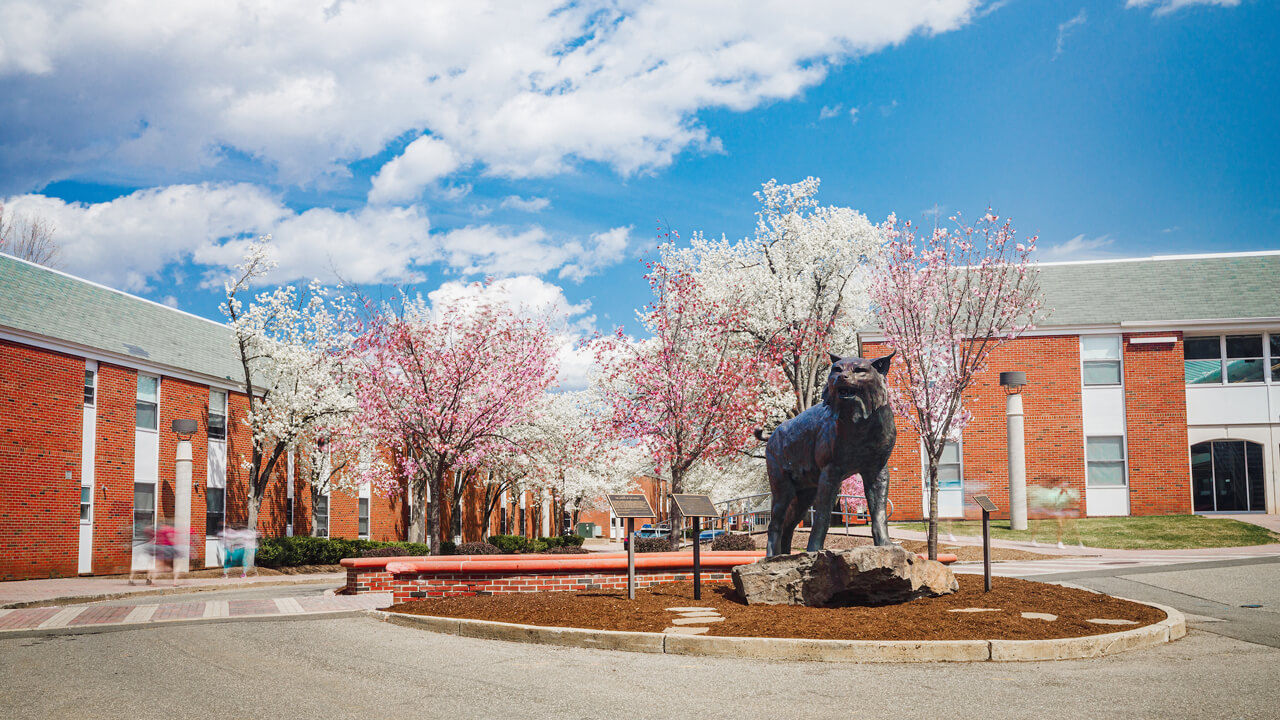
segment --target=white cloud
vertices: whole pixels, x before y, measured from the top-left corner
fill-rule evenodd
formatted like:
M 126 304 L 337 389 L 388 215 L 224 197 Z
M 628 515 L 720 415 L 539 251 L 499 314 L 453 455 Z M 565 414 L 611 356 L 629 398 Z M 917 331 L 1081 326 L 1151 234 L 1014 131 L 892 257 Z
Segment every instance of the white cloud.
M 161 303 L 167 306 L 175 309 L 179 309 L 179 302 L 177 298 L 173 295 L 166 295 L 161 301 Z
M 842 104 L 838 104 L 833 106 L 823 106 L 820 111 L 819 120 L 825 120 L 833 118 L 840 114 L 842 108 Z
M 798 3 L 775 0 L 723 6 L 668 0 L 640 0 L 620 6 L 608 0 L 422 3 L 415 0 L 334 4 L 326 10 L 306 0 L 279 0 L 251 5 L 213 0 L 140 4 L 135 0 L 17 2 L 5 3 L 0 28 L 0 190 L 25 191 L 57 178 L 98 173 L 127 176 L 139 184 L 157 184 L 218 163 L 229 152 L 262 160 L 286 183 L 309 183 L 348 173 L 348 163 L 376 155 L 405 134 L 428 134 L 489 174 L 517 178 L 555 174 L 581 161 L 604 162 L 624 174 L 665 166 L 686 150 L 717 152 L 720 144 L 696 118 L 707 107 L 741 111 L 796 97 L 825 78 L 829 68 L 918 36 L 948 32 L 969 23 L 983 6 L 982 0 L 874 0 Z M 448 156 L 418 165 L 404 156 L 380 174 L 379 198 L 411 199 L 414 186 L 448 172 Z
M 520 211 L 532 213 L 540 212 L 550 207 L 550 199 L 543 197 L 533 197 L 526 199 L 513 195 L 505 198 L 501 203 L 501 208 L 514 209 Z
M 1077 14 L 1070 19 L 1058 25 L 1056 47 L 1053 58 L 1055 59 L 1062 54 L 1067 37 L 1073 32 L 1075 28 L 1086 23 L 1087 19 L 1086 9 L 1081 8 Z
M 461 228 L 444 233 L 440 239 L 444 262 L 459 272 L 468 275 L 510 276 L 523 273 L 542 274 L 559 269 L 559 277 L 579 282 L 588 276 L 623 259 L 627 254 L 631 227 L 621 227 L 594 234 L 586 241 L 571 239 L 563 241 L 556 240 L 541 227 L 533 226 L 522 230 L 486 224 Z
M 431 136 L 423 136 L 410 143 L 401 155 L 386 163 L 372 179 L 372 188 L 368 195 L 369 202 L 390 203 L 412 201 L 418 198 L 425 187 L 452 173 L 462 165 L 463 161 L 449 144 Z
M 1184 8 L 1199 5 L 1210 5 L 1224 7 L 1235 7 L 1240 4 L 1240 0 L 1127 0 L 1126 7 L 1129 8 L 1155 6 L 1153 14 L 1158 16 L 1168 14 Z
M 1115 253 L 1108 252 L 1103 249 L 1112 245 L 1115 241 L 1107 234 L 1090 239 L 1081 234 L 1056 245 L 1044 247 L 1041 251 L 1040 259 L 1047 262 L 1091 260 L 1114 257 Z
M 858 120 L 859 112 L 859 108 L 855 107 L 850 107 L 849 114 L 851 123 L 856 124 Z

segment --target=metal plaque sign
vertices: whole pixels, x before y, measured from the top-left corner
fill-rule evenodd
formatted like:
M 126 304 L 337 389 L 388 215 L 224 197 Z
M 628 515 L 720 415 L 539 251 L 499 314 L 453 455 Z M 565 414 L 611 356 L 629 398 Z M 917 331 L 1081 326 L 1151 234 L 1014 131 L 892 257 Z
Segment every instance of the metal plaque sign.
M 972 497 L 973 501 L 982 509 L 988 512 L 996 512 L 998 509 L 994 502 L 986 495 L 976 495 Z
M 620 518 L 653 518 L 658 517 L 644 494 L 611 494 L 606 497 L 615 515 Z
M 671 498 L 676 504 L 680 514 L 685 517 L 719 517 L 720 513 L 715 508 L 709 496 L 705 495 L 683 494 L 671 494 Z

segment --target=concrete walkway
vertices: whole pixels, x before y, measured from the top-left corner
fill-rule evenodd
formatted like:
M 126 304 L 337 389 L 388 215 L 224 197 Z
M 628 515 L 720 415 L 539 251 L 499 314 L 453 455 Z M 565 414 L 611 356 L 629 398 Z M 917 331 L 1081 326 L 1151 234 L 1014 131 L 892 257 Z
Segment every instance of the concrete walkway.
M 175 586 L 172 580 L 156 580 L 154 585 L 146 585 L 145 580 L 137 580 L 135 585 L 129 585 L 127 576 L 81 577 L 0 582 L 0 609 L 13 609 L 39 604 L 58 604 L 81 603 L 135 596 L 160 595 L 253 587 L 286 586 L 311 583 L 328 583 L 340 586 L 345 580 L 345 573 L 322 573 L 317 574 L 281 575 L 220 578 L 186 578 L 178 580 Z
M 18 636 L 102 631 L 163 623 L 194 623 L 223 622 L 232 620 L 334 617 L 358 614 L 366 610 L 390 605 L 393 598 L 388 593 L 353 596 L 316 596 L 174 602 L 159 604 L 127 605 L 82 604 L 63 607 L 55 606 L 14 609 L 0 609 L 0 638 Z

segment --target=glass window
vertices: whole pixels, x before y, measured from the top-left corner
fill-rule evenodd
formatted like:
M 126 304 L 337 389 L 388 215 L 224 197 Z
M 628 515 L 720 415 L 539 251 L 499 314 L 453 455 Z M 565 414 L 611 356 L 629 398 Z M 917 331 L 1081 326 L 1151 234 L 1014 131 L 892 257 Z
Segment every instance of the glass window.
M 1214 489 L 1214 476 L 1211 443 L 1199 443 L 1191 446 L 1191 466 L 1193 501 L 1193 507 L 1196 512 L 1209 512 L 1215 510 Z
M 938 470 L 939 488 L 955 490 L 962 488 L 962 473 L 961 450 L 959 443 L 948 442 L 944 445 L 942 453 L 939 459 Z
M 1126 485 L 1124 443 L 1123 437 L 1092 437 L 1086 439 L 1087 478 L 1089 486 L 1100 487 L 1117 487 Z
M 80 513 L 80 518 L 82 522 L 91 522 L 92 487 L 88 486 L 81 486 Z
M 1082 336 L 1081 341 L 1081 349 L 1083 364 L 1083 379 L 1085 385 L 1121 385 L 1120 336 Z
M 206 508 L 206 536 L 212 537 L 222 533 L 225 526 L 225 488 L 209 487 L 207 491 Z
M 153 430 L 158 429 L 158 378 L 139 374 L 136 407 L 137 411 L 136 418 L 136 427 L 140 429 Z
M 1194 337 L 1186 338 L 1184 342 L 1184 376 L 1186 384 L 1222 383 L 1221 343 L 1220 338 L 1216 337 Z
M 95 405 L 96 399 L 96 371 L 87 369 L 85 371 L 84 398 L 84 405 L 91 406 Z
M 1264 364 L 1262 335 L 1239 335 L 1226 337 L 1227 377 L 1228 383 L 1255 382 L 1264 382 Z
M 155 510 L 155 485 L 150 483 L 135 483 L 134 490 L 134 543 L 140 543 L 150 540 L 153 530 Z
M 210 390 L 209 411 L 207 423 L 208 437 L 212 440 L 225 440 L 226 432 L 227 392 L 219 390 Z
M 321 495 L 316 498 L 314 515 L 316 519 L 315 535 L 318 537 L 328 537 L 329 517 L 329 497 Z
M 1271 378 L 1273 382 L 1280 382 L 1280 332 L 1270 333 L 1270 350 Z
M 289 496 L 286 500 L 286 524 L 290 526 L 294 525 L 294 498 Z
M 359 498 L 359 528 L 358 530 L 360 537 L 368 537 L 369 533 L 369 509 L 369 498 Z

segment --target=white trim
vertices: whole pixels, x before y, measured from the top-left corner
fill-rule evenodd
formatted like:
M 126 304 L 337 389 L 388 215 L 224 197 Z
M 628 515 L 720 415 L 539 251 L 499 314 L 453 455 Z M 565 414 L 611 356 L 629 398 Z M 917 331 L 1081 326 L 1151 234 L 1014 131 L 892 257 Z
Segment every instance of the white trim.
M 1128 340 L 1131 345 L 1164 344 L 1176 343 L 1179 339 L 1175 336 L 1163 336 L 1159 337 L 1132 337 Z
M 1228 253 L 1210 253 L 1175 255 L 1160 255 L 1139 257 L 1069 261 L 1037 262 L 1036 265 L 1041 266 L 1097 265 L 1104 264 L 1173 261 L 1230 258 L 1259 257 L 1280 255 L 1280 250 L 1267 250 L 1263 251 L 1251 251 Z
M 1236 331 L 1264 331 L 1270 328 L 1280 327 L 1280 317 L 1262 317 L 1258 318 L 1235 318 L 1135 321 L 1123 321 L 1116 323 L 1043 326 L 1025 332 L 1019 337 L 1068 336 L 1141 332 L 1180 331 L 1185 334 L 1200 333 L 1220 334 Z M 877 329 L 867 329 L 859 331 L 862 342 L 884 342 L 886 337 Z
M 0 330 L 0 340 L 6 340 L 36 348 L 58 352 L 132 369 L 142 373 L 165 376 L 244 394 L 243 384 L 223 378 L 195 373 L 170 366 L 147 363 L 135 357 L 103 350 L 89 346 L 48 338 L 12 328 L 6 327 Z

